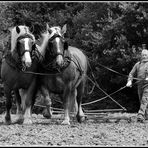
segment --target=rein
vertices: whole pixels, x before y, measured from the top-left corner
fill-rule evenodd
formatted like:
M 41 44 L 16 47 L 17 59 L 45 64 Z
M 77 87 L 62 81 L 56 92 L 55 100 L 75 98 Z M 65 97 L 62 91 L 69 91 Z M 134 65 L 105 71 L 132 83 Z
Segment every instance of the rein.
M 34 40 L 32 36 L 29 34 L 27 33 L 23 35 L 18 37 L 17 40 L 18 41 L 25 38 L 30 38 L 28 39 Z M 31 50 L 24 50 L 21 54 L 19 51 L 19 56 L 23 57 L 22 56 L 26 53 L 24 52 L 29 52 L 31 54 L 33 50 L 29 51 Z M 35 45 L 34 43 L 33 47 Z

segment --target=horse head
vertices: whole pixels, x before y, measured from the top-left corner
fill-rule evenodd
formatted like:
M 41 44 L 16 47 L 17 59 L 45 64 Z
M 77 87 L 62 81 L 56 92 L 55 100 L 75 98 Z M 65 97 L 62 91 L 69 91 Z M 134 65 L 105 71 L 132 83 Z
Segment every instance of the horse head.
M 28 67 L 30 67 L 32 63 L 31 52 L 32 54 L 33 49 L 35 49 L 35 38 L 34 36 L 30 31 L 28 27 L 24 25 L 19 25 L 21 26 L 17 26 L 11 29 L 11 52 L 15 54 L 17 53 L 17 54 L 23 65 L 23 66 Z
M 50 51 L 50 59 L 51 57 L 54 61 L 55 60 L 56 65 L 60 67 L 63 65 L 64 61 L 64 51 L 68 49 L 68 43 L 65 41 L 64 36 L 64 35 L 66 31 L 66 25 L 63 26 L 61 30 L 61 27 L 57 26 L 53 27 L 49 27 L 47 23 L 46 28 L 46 32 L 44 33 L 44 37 L 46 41 L 46 45 L 44 46 L 48 47 L 48 51 Z M 45 47 L 44 48 L 45 50 Z

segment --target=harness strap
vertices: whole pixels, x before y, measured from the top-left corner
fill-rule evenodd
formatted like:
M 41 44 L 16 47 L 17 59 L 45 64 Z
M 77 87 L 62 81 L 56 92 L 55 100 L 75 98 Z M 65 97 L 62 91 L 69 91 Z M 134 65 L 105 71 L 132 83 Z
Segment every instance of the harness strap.
M 3 59 L 4 57 L 8 65 L 15 69 L 21 71 L 25 71 L 23 70 L 24 66 L 21 61 L 20 57 L 19 56 L 17 61 L 14 57 L 13 58 L 11 51 L 10 53 L 9 49 L 3 57 Z M 31 55 L 32 59 L 33 59 L 37 58 L 39 62 L 40 61 L 44 58 L 42 56 L 36 48 L 35 50 L 31 51 L 33 53 Z M 30 51 L 23 51 L 26 52 L 30 52 Z
M 26 38 L 31 38 L 33 41 L 33 39 L 32 35 L 26 33 L 26 34 L 23 35 L 18 37 L 17 40 L 20 40 Z
M 38 51 L 36 47 L 35 48 L 32 52 L 31 57 L 32 55 L 32 59 L 37 58 L 39 62 L 42 62 L 44 58 L 40 52 Z
M 79 62 L 77 58 L 73 55 L 74 57 L 77 61 L 77 63 L 73 60 L 72 59 L 71 57 L 71 61 L 73 61 L 74 62 L 77 67 L 79 71 L 81 76 L 82 76 L 82 75 L 84 72 L 81 67 Z
M 46 65 L 45 66 L 42 62 L 41 64 L 43 69 L 47 72 L 51 73 L 51 71 L 53 75 L 54 74 L 60 73 L 69 66 L 70 62 L 71 62 L 71 58 L 67 56 L 68 57 L 64 57 L 64 62 L 62 66 L 63 67 L 57 68 L 59 67 L 55 67 L 57 66 L 53 64 L 55 63 L 51 62 Z
M 31 53 L 33 51 L 25 50 L 20 54 L 21 57 L 27 52 Z

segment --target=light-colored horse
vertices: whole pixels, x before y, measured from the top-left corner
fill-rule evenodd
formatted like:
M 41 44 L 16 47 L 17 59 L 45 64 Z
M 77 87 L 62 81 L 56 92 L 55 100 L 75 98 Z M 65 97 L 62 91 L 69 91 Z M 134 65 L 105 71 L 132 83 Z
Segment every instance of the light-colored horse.
M 26 124 L 32 124 L 31 115 L 32 104 L 34 103 L 36 91 L 36 75 L 23 73 L 26 71 L 32 71 L 36 72 L 38 67 L 38 61 L 34 58 L 32 56 L 33 50 L 35 50 L 35 39 L 34 35 L 30 32 L 28 27 L 26 26 L 20 25 L 22 26 L 18 26 L 11 28 L 11 50 L 8 50 L 8 51 L 2 61 L 1 70 L 1 75 L 4 86 L 4 92 L 6 99 L 6 108 L 5 123 L 7 124 L 11 124 L 11 117 L 12 97 L 12 90 L 14 93 L 17 105 L 17 114 L 18 116 L 16 122 L 20 122 Z
M 43 35 L 43 37 L 39 40 L 43 42 L 39 46 L 38 44 L 38 49 L 42 55 L 43 55 L 44 59 L 40 67 L 40 72 L 45 73 L 49 73 L 49 75 L 41 76 L 40 75 L 38 81 L 41 87 L 41 91 L 46 100 L 50 100 L 50 93 L 53 93 L 61 95 L 62 97 L 64 112 L 64 119 L 62 123 L 62 124 L 66 124 L 69 125 L 70 123 L 70 112 L 71 108 L 75 105 L 75 101 L 78 106 L 77 111 L 77 115 L 76 115 L 78 122 L 80 122 L 84 121 L 85 117 L 81 104 L 85 86 L 88 60 L 87 58 L 81 50 L 75 47 L 69 46 L 68 45 L 64 38 L 64 34 L 66 31 L 66 25 L 64 25 L 62 29 L 59 27 L 53 27 L 49 28 L 48 24 L 46 30 L 46 31 Z M 57 70 L 57 73 L 53 73 L 52 71 L 56 72 Z M 50 102 L 52 101 L 48 101 L 46 102 Z M 50 103 L 49 106 L 51 105 Z

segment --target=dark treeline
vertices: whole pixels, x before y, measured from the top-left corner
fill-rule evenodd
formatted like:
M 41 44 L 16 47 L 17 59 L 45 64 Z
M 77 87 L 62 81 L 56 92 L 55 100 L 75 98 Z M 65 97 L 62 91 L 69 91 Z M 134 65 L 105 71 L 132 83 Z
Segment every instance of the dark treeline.
M 117 90 L 126 85 L 127 80 L 127 76 L 130 71 L 132 67 L 138 59 L 142 44 L 147 44 L 148 36 L 148 3 L 140 2 L 0 2 L 0 37 L 1 49 L 6 49 L 8 43 L 9 33 L 8 28 L 13 26 L 18 25 L 24 24 L 32 28 L 34 34 L 37 39 L 40 35 L 42 31 L 46 28 L 46 22 L 51 26 L 55 26 L 57 25 L 62 26 L 67 23 L 67 32 L 65 36 L 70 44 L 83 50 L 88 57 L 91 68 L 88 73 L 88 75 L 94 82 L 94 77 L 101 88 L 109 94 Z M 112 96 L 113 98 L 128 110 L 128 112 L 135 112 L 139 109 L 139 105 L 137 92 L 136 85 L 131 88 L 126 88 Z M 96 87 L 94 87 L 93 93 L 89 94 L 88 93 L 94 85 L 88 80 L 88 85 L 84 101 L 82 102 L 89 102 L 106 96 L 101 90 Z M 86 106 L 87 109 L 100 109 L 121 108 L 109 98 L 107 98 L 99 102 Z M 100 66 L 100 64 L 112 69 L 122 74 L 122 75 L 113 72 Z M 92 73 L 94 76 L 93 78 Z

